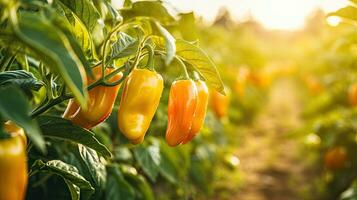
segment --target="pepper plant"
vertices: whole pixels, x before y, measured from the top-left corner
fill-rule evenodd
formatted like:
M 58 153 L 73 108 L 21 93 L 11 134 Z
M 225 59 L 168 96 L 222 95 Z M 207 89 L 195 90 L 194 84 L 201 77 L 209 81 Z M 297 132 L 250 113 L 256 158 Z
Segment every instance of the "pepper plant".
M 224 94 L 224 86 L 213 62 L 195 41 L 187 41 L 173 36 L 169 30 L 179 26 L 178 20 L 181 15 L 173 13 L 163 1 L 133 1 L 127 0 L 117 9 L 108 0 L 85 0 L 81 1 L 59 0 L 16 0 L 12 1 L 0 0 L 0 128 L 0 148 L 6 148 L 5 143 L 18 137 L 14 130 L 6 128 L 6 123 L 12 123 L 23 129 L 28 139 L 27 150 L 27 163 L 19 158 L 11 164 L 14 168 L 10 169 L 4 155 L 0 154 L 1 173 L 15 174 L 16 162 L 21 162 L 19 166 L 28 166 L 28 171 L 23 167 L 17 171 L 18 175 L 27 174 L 25 179 L 19 180 L 19 185 L 11 184 L 12 177 L 1 176 L 8 185 L 0 185 L 0 191 L 11 191 L 8 193 L 0 192 L 0 199 L 156 199 L 153 192 L 155 183 L 168 183 L 169 187 L 177 188 L 170 198 L 187 197 L 191 190 L 187 182 L 190 177 L 187 172 L 190 168 L 202 173 L 207 163 L 199 164 L 200 156 L 196 156 L 197 145 L 183 145 L 176 149 L 169 147 L 164 139 L 166 125 L 158 122 L 166 120 L 167 98 L 168 89 L 164 91 L 160 101 L 162 90 L 176 80 L 186 79 L 192 83 L 193 78 L 215 90 Z M 195 105 L 200 113 L 198 131 L 202 123 L 207 103 L 204 99 L 195 99 Z M 174 144 L 186 143 L 196 135 L 196 131 Z M 195 98 L 201 98 L 193 85 Z M 180 101 L 180 96 L 171 97 L 176 102 Z M 174 119 L 181 122 L 184 115 Z M 172 141 L 170 136 L 166 136 L 167 141 Z M 153 85 L 153 79 L 160 80 Z M 155 126 L 149 126 L 152 119 Z M 201 178 L 195 173 L 194 179 Z M 198 122 L 188 122 L 187 126 Z M 24 147 L 20 154 L 25 154 Z M 197 102 L 203 102 L 200 107 Z

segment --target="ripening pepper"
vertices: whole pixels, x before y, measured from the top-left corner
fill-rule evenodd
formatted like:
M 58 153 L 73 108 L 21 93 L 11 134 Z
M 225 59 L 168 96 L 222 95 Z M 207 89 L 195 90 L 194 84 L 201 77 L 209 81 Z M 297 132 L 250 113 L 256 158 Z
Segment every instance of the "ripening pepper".
M 310 75 L 306 77 L 304 77 L 306 85 L 307 85 L 307 87 L 311 94 L 317 94 L 321 93 L 324 89 L 322 84 L 320 80 L 314 76 Z
M 250 69 L 246 67 L 240 67 L 236 78 L 234 87 L 235 91 L 239 97 L 243 97 L 245 95 L 247 83 L 251 73 Z
M 191 80 L 179 80 L 172 83 L 170 90 L 168 108 L 168 126 L 166 132 L 166 139 L 167 143 L 171 146 L 176 146 L 182 143 L 189 135 L 192 125 L 194 118 L 194 114 L 197 106 L 198 94 L 196 84 Z
M 348 98 L 350 105 L 356 107 L 357 105 L 357 83 L 356 83 L 352 85 L 351 85 L 348 91 Z
M 199 81 L 195 81 L 198 96 L 197 97 L 197 105 L 194 113 L 194 117 L 192 123 L 190 131 L 187 137 L 184 139 L 183 144 L 185 144 L 191 140 L 197 135 L 201 128 L 203 124 L 205 117 L 207 108 L 208 100 L 208 95 L 209 95 L 207 86 L 206 85 L 204 81 L 198 80 Z
M 87 102 L 87 109 L 82 109 L 76 101 L 72 99 L 69 102 L 66 110 L 63 115 L 63 117 L 84 128 L 89 129 L 104 121 L 104 120 L 108 118 L 112 110 L 117 95 L 120 88 L 121 84 L 111 87 L 109 86 L 103 86 L 99 85 L 88 91 L 89 96 Z M 95 82 L 101 78 L 102 74 L 101 67 L 97 67 L 92 70 L 95 77 L 94 80 L 90 78 L 88 80 L 88 84 Z M 114 82 L 120 80 L 123 75 L 119 73 L 109 79 L 109 82 Z M 106 68 L 105 73 L 106 75 L 112 72 L 114 69 L 110 68 Z
M 346 148 L 342 146 L 336 146 L 327 150 L 324 156 L 324 163 L 326 168 L 330 170 L 337 170 L 341 169 L 346 166 L 347 160 L 348 162 L 348 157 Z
M 26 138 L 23 129 L 10 122 L 6 122 L 3 127 L 5 131 L 9 134 L 9 138 L 0 138 L 0 175 L 1 179 L 0 184 L 0 200 L 23 200 L 25 197 L 26 189 L 28 180 L 27 171 L 26 141 L 24 138 Z
M 226 116 L 227 114 L 228 108 L 230 101 L 229 93 L 227 92 L 226 96 L 222 94 L 215 90 L 211 92 L 211 105 L 213 110 L 216 117 L 220 119 Z
M 118 126 L 120 130 L 133 144 L 137 144 L 142 142 L 156 111 L 159 104 L 164 85 L 162 76 L 156 72 L 148 69 L 133 69 L 129 76 L 126 79 L 118 111 Z

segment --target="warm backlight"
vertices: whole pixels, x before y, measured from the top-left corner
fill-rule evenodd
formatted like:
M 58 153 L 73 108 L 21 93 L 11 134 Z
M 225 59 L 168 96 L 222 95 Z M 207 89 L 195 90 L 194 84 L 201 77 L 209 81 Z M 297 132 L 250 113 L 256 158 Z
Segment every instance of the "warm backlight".
M 183 11 L 189 11 L 193 10 L 197 14 L 203 17 L 206 21 L 213 21 L 220 8 L 225 7 L 228 9 L 235 20 L 240 21 L 244 20 L 248 17 L 252 17 L 261 23 L 265 27 L 269 29 L 276 29 L 295 30 L 304 26 L 305 20 L 311 13 L 318 9 L 322 9 L 326 12 L 331 12 L 343 6 L 348 2 L 344 0 L 167 0 L 167 2 L 173 5 Z

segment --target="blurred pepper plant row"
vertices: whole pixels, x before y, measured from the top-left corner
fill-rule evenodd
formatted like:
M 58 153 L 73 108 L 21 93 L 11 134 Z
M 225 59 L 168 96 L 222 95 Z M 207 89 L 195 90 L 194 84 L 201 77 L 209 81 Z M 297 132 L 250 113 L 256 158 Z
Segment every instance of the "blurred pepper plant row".
M 306 90 L 302 93 L 305 97 L 303 115 L 307 123 L 303 130 L 306 134 L 306 140 L 307 150 L 316 154 L 315 160 L 319 173 L 315 181 L 317 195 L 322 199 L 336 199 L 351 200 L 357 197 L 356 186 L 357 170 L 357 160 L 354 154 L 357 150 L 357 120 L 356 103 L 357 91 L 356 89 L 357 77 L 355 44 L 356 38 L 355 16 L 357 12 L 356 6 L 352 1 L 350 5 L 328 15 L 327 19 L 336 19 L 338 16 L 342 21 L 338 27 L 330 27 L 320 24 L 313 24 L 322 29 L 314 32 L 314 36 L 306 37 L 299 42 L 310 50 L 306 53 L 298 63 L 301 65 L 299 83 L 300 81 Z M 315 46 L 307 44 L 316 44 L 316 37 L 320 38 L 320 44 Z

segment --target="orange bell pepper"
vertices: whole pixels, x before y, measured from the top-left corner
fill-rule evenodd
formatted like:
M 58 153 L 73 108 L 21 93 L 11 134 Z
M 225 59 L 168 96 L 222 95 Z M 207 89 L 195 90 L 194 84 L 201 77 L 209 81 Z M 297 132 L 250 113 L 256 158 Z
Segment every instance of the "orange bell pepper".
M 171 146 L 176 146 L 180 144 L 189 136 L 192 125 L 194 118 L 194 112 L 195 114 L 198 98 L 198 94 L 196 85 L 194 81 L 190 80 L 178 80 L 171 85 L 169 97 L 168 112 L 168 126 L 166 132 L 166 139 L 167 143 Z
M 204 122 L 205 117 L 208 103 L 208 96 L 209 94 L 208 89 L 205 83 L 205 82 L 198 80 L 200 81 L 195 81 L 196 86 L 197 88 L 198 96 L 197 101 L 197 105 L 195 110 L 191 128 L 189 133 L 187 137 L 184 139 L 183 144 L 185 144 L 194 138 L 199 132 Z
M 354 84 L 350 86 L 348 93 L 348 98 L 350 105 L 355 106 L 357 106 L 357 83 L 354 83 Z
M 340 146 L 336 146 L 327 150 L 324 156 L 324 159 L 325 167 L 330 170 L 336 170 L 341 169 L 346 166 L 347 160 L 348 160 L 347 151 L 345 147 Z
M 111 87 L 109 86 L 97 86 L 92 89 L 88 91 L 89 95 L 87 102 L 88 108 L 83 110 L 76 101 L 72 99 L 69 102 L 66 110 L 63 115 L 63 118 L 69 119 L 71 121 L 75 124 L 84 128 L 89 129 L 104 121 L 104 120 L 108 118 L 112 111 L 116 97 L 120 88 L 121 84 Z M 96 79 L 88 79 L 88 85 L 100 79 L 102 75 L 101 67 L 97 67 L 93 69 L 93 73 Z M 109 79 L 110 82 L 114 82 L 123 77 L 122 73 L 118 73 Z M 108 68 L 105 70 L 105 74 L 111 73 L 114 69 Z
M 213 110 L 216 117 L 220 119 L 226 116 L 227 114 L 228 108 L 230 101 L 229 93 L 227 92 L 226 96 L 222 94 L 215 90 L 213 92 L 212 90 L 211 101 L 211 105 Z

